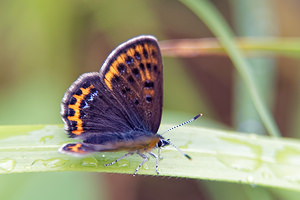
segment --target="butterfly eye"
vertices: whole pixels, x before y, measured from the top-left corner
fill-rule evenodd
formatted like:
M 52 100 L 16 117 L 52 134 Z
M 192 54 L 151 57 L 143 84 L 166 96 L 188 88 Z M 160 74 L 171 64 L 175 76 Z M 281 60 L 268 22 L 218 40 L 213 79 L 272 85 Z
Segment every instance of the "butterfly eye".
M 162 147 L 162 140 L 161 140 L 157 143 L 157 147 L 160 147 L 158 148 Z

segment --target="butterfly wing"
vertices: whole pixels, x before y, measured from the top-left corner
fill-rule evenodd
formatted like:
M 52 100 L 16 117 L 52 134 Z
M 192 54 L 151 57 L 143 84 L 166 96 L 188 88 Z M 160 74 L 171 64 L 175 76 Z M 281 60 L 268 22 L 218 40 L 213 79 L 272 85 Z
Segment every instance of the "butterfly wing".
M 101 81 L 105 84 L 107 88 L 117 100 L 126 112 L 132 124 L 134 124 L 137 129 L 151 131 L 152 133 L 156 133 L 159 127 L 161 119 L 163 94 L 162 90 L 163 86 L 163 68 L 160 50 L 156 39 L 152 36 L 143 35 L 134 38 L 122 44 L 113 51 L 109 56 L 106 61 L 100 69 L 100 75 Z
M 90 133 L 98 133 L 111 132 L 128 131 L 133 128 L 131 123 L 127 121 L 126 112 L 120 108 L 119 103 L 106 88 L 100 80 L 99 72 L 93 72 L 91 73 L 86 73 L 80 76 L 70 87 L 63 98 L 61 106 L 61 116 L 65 123 L 65 129 L 71 137 L 85 138 L 86 135 Z
M 101 137 L 100 135 L 106 133 L 129 132 L 132 130 L 148 131 L 156 134 L 160 124 L 162 109 L 162 63 L 160 51 L 157 42 L 155 38 L 151 36 L 139 36 L 128 41 L 122 44 L 111 53 L 101 68 L 99 73 L 96 72 L 83 74 L 73 83 L 65 94 L 61 106 L 61 115 L 65 123 L 65 129 L 71 137 L 77 137 L 85 139 L 91 134 L 97 133 Z

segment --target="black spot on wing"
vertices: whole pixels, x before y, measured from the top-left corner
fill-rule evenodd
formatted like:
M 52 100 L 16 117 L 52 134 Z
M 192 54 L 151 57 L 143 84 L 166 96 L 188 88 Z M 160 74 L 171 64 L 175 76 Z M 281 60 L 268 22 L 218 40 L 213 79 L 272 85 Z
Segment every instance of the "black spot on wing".
M 134 77 L 139 77 L 140 75 L 139 70 L 137 68 L 133 68 L 135 69 L 132 69 L 132 73 L 136 76 Z
M 74 105 L 77 101 L 77 99 L 76 98 L 72 96 L 69 103 L 70 105 Z
M 146 64 L 147 69 L 151 70 L 149 69 L 151 69 L 151 64 L 149 63 Z
M 120 63 L 117 68 L 120 73 L 120 74 L 124 75 L 126 72 L 126 66 L 122 63 Z
M 133 66 L 134 64 L 134 60 L 131 56 L 127 56 L 127 59 L 126 57 L 125 61 L 128 66 Z
M 79 108 L 84 109 L 88 107 L 88 105 L 86 101 L 85 100 L 81 100 Z
M 139 67 L 142 71 L 145 71 L 145 67 L 143 63 L 141 63 L 140 62 Z
M 79 88 L 76 92 L 75 94 L 79 96 L 82 95 L 82 90 Z
M 148 53 L 146 49 L 144 47 L 143 49 L 143 54 L 146 60 L 147 58 L 148 60 Z
M 85 82 L 82 86 L 82 88 L 86 89 L 87 88 L 91 85 L 90 82 L 86 81 L 88 82 Z
M 144 83 L 144 87 L 147 89 L 153 89 L 154 87 L 154 82 L 149 80 L 146 80 Z
M 147 103 L 151 103 L 152 101 L 152 96 L 151 95 L 147 95 L 146 94 L 145 99 Z
M 141 56 L 139 52 L 135 51 L 134 58 L 135 56 L 136 60 L 140 61 L 141 60 Z

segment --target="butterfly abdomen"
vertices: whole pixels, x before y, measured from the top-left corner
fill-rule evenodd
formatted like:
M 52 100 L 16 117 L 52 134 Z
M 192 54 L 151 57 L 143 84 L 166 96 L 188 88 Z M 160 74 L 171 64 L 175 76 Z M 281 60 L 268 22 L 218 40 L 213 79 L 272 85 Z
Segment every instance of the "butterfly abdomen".
M 114 133 L 114 132 L 110 133 L 100 134 L 95 133 L 95 134 L 91 133 L 83 142 L 87 144 L 100 145 L 104 145 L 101 147 L 105 147 L 105 150 L 101 148 L 96 151 L 116 151 L 125 150 L 131 152 L 137 151 L 140 152 L 151 151 L 156 145 L 159 142 L 160 138 L 158 135 L 149 132 L 139 131 L 129 131 L 131 132 Z

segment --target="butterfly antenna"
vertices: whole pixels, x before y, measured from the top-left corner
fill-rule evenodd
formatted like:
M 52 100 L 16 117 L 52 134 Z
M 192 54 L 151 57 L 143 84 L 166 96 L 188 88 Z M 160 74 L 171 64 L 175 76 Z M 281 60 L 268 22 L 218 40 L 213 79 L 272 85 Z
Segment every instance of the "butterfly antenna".
M 184 156 L 190 160 L 192 160 L 192 158 L 179 148 L 168 140 L 169 144 L 172 146 L 177 150 Z
M 159 135 L 164 135 L 166 133 L 174 129 L 184 125 L 192 122 L 198 118 L 202 116 L 202 114 L 199 114 L 197 115 L 191 119 L 182 123 L 171 128 Z M 176 146 L 172 144 L 172 145 L 180 151 L 182 150 L 179 150 Z

